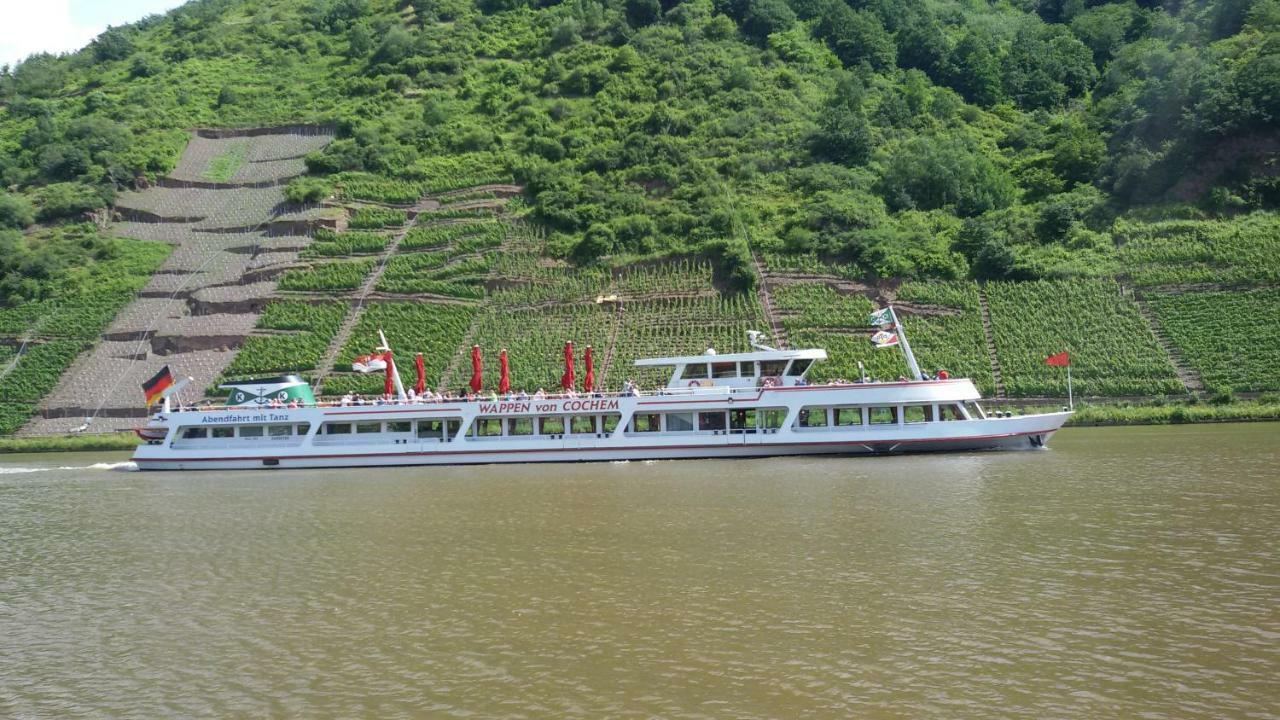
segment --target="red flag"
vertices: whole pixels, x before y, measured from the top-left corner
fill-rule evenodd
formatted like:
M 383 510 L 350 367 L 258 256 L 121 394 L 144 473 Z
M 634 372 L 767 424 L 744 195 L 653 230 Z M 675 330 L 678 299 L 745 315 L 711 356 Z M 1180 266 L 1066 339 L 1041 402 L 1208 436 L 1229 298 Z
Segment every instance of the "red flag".
M 565 370 L 561 380 L 561 387 L 565 390 L 572 390 L 575 384 L 574 363 L 574 359 L 572 341 L 567 341 L 565 347 L 564 355 L 565 365 Z
M 583 385 L 584 392 L 592 392 L 595 381 L 592 346 L 588 345 L 585 351 L 584 356 L 585 371 Z
M 416 395 L 420 396 L 424 394 L 426 389 L 425 368 L 423 353 L 419 352 L 415 356 L 416 380 L 414 388 Z
M 384 383 L 384 395 L 390 395 L 394 394 L 394 390 L 393 375 L 396 371 L 392 353 L 393 352 L 389 349 L 382 354 L 386 364 L 386 369 Z
M 1070 365 L 1069 353 L 1064 351 L 1050 356 L 1046 360 L 1047 365 L 1057 367 L 1066 367 Z
M 471 356 L 472 366 L 472 377 L 470 383 L 470 387 L 473 392 L 478 393 L 482 390 L 483 384 L 483 373 L 481 351 L 479 345 L 473 345 Z
M 500 393 L 508 393 L 510 390 L 509 366 L 508 361 L 507 351 L 504 349 L 500 351 L 500 379 L 498 389 Z

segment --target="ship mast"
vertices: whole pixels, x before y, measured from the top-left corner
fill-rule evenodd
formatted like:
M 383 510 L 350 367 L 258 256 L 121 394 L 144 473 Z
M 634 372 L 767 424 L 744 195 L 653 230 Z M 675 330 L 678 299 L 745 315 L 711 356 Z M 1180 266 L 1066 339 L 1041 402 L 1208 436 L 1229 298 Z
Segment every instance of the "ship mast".
M 888 305 L 890 313 L 893 320 L 893 325 L 899 339 L 899 344 L 903 352 L 909 368 L 914 379 L 918 381 L 923 379 L 922 375 L 914 355 L 909 344 L 905 331 L 892 305 Z
M 387 371 L 391 373 L 398 397 L 399 401 L 403 403 L 408 401 L 398 370 L 395 364 L 394 356 L 393 354 Z M 380 328 L 378 332 L 381 345 L 378 349 L 380 351 L 390 351 L 391 349 L 382 330 Z

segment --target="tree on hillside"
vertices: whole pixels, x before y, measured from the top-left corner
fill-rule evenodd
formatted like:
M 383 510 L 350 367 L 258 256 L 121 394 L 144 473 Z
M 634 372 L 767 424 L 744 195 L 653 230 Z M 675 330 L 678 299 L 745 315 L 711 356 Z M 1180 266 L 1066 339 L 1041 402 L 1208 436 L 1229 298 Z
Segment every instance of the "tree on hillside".
M 934 209 L 952 207 L 957 215 L 964 217 L 979 215 L 989 210 L 1006 207 L 1015 199 L 1015 187 L 1012 179 L 977 148 L 965 141 L 951 136 L 911 138 L 894 149 L 883 170 L 878 188 L 880 194 L 891 209 Z

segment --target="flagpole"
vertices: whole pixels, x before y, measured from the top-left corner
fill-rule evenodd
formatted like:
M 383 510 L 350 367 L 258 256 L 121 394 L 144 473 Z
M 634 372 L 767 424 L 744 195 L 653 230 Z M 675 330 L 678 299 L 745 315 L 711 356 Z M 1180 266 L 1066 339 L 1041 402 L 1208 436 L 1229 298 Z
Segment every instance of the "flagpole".
M 923 378 L 915 357 L 911 349 L 905 332 L 892 305 L 888 306 L 893 321 L 894 327 L 898 334 L 899 339 L 899 343 L 903 351 L 910 370 L 915 380 L 922 380 Z
M 394 354 L 388 364 L 388 370 L 392 375 L 394 386 L 397 392 L 398 400 L 402 403 L 407 402 L 407 397 L 398 370 L 394 364 Z M 378 332 L 381 343 L 381 350 L 390 351 L 391 349 L 382 330 L 380 328 Z
M 1068 367 L 1067 375 L 1068 385 L 1069 409 L 1074 409 L 1072 386 L 1071 364 L 1068 362 L 1067 369 Z

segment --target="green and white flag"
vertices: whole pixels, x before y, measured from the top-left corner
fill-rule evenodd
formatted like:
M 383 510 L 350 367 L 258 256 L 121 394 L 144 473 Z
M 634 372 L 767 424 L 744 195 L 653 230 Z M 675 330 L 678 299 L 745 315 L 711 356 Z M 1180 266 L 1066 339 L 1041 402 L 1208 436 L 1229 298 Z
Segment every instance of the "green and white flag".
M 296 400 L 301 405 L 315 405 L 314 395 L 308 383 L 296 375 L 230 382 L 219 386 L 229 391 L 226 405 L 230 407 L 260 407 L 268 405 L 274 401 L 285 404 Z
M 875 311 L 869 315 L 868 324 L 873 326 L 878 325 L 893 324 L 893 316 L 891 308 L 886 307 L 882 309 Z

